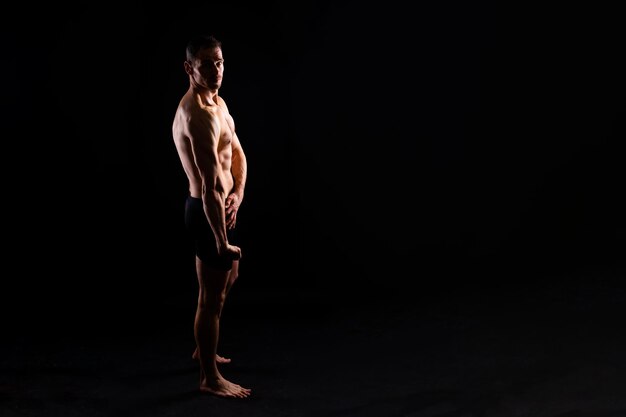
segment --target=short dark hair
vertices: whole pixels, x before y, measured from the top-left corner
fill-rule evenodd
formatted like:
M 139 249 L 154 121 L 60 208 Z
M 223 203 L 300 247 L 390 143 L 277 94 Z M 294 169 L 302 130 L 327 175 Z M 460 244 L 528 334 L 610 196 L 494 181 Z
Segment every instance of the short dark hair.
M 191 60 L 195 58 L 197 53 L 202 49 L 213 48 L 220 48 L 221 50 L 222 45 L 221 41 L 217 39 L 214 35 L 200 35 L 192 38 L 188 41 L 186 48 L 186 59 Z

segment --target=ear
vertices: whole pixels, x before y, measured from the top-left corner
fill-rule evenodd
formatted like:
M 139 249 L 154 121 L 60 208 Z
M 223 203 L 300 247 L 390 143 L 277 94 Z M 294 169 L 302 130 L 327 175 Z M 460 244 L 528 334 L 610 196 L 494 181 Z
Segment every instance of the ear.
M 192 66 L 190 62 L 186 60 L 185 62 L 184 60 L 184 68 L 185 72 L 189 75 L 191 75 L 193 74 L 193 70 Z

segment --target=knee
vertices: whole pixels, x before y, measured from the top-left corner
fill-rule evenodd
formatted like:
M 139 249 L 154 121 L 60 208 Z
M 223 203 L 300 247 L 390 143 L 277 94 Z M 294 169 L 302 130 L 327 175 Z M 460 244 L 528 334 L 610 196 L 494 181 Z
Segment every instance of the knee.
M 236 273 L 234 273 L 230 275 L 229 280 L 230 285 L 232 285 L 238 278 L 238 274 Z
M 211 313 L 219 314 L 224 304 L 225 300 L 225 292 L 220 292 L 222 293 L 210 295 L 206 294 L 200 297 L 198 303 L 200 309 L 207 311 Z

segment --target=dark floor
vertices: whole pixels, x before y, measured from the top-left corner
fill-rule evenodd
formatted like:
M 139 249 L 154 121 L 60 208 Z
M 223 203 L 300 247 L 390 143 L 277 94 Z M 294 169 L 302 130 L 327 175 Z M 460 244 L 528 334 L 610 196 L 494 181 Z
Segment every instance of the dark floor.
M 626 286 L 621 275 L 604 272 L 573 277 L 519 280 L 488 288 L 467 284 L 452 290 L 444 286 L 372 292 L 349 299 L 347 290 L 332 298 L 313 291 L 260 291 L 242 283 L 232 291 L 224 312 L 220 352 L 233 360 L 220 368 L 226 377 L 253 390 L 252 396 L 244 400 L 222 399 L 198 393 L 198 366 L 191 356 L 193 349 L 193 294 L 161 299 L 137 309 L 111 305 L 111 320 L 104 314 L 94 314 L 95 320 L 71 320 L 72 313 L 29 326 L 32 332 L 12 330 L 2 344 L 0 384 L 0 413 L 1 417 L 182 416 L 256 416 L 461 417 L 477 416 L 520 417 L 626 417 L 626 336 L 623 319 L 626 308 Z

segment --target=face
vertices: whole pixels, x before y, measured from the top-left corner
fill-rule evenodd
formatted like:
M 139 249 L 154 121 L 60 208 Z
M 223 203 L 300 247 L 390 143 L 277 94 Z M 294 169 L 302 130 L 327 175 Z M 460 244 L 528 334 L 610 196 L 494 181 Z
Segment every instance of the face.
M 185 62 L 185 66 L 188 73 L 196 84 L 211 90 L 216 90 L 220 88 L 222 81 L 224 66 L 224 60 L 222 54 L 221 48 L 210 48 L 200 50 L 193 61 L 189 62 L 190 61 Z

